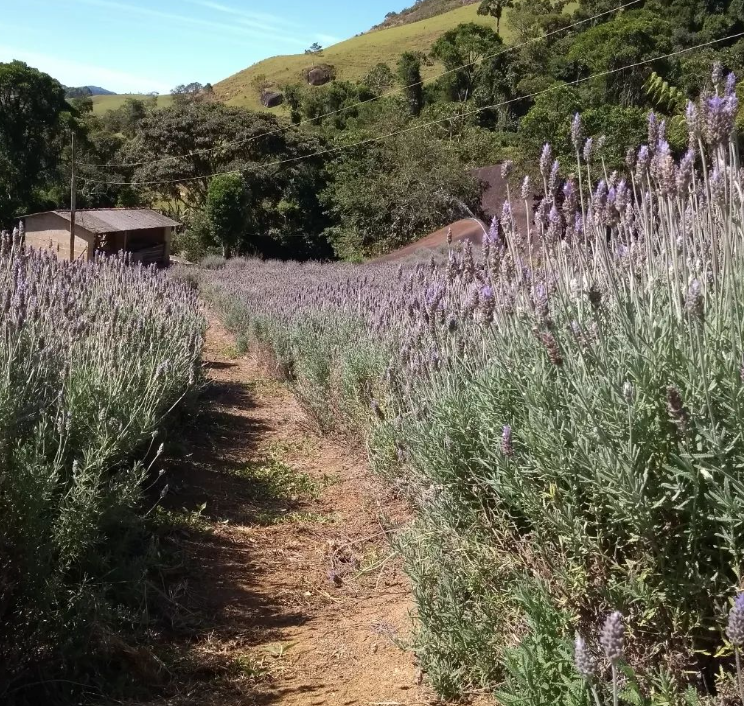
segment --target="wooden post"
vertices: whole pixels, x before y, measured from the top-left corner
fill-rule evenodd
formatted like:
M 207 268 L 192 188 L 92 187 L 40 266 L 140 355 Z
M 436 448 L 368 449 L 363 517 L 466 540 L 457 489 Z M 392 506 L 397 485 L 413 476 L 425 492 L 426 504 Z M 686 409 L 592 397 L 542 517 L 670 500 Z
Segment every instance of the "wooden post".
M 71 162 L 71 191 L 70 202 L 71 206 L 70 215 L 70 261 L 74 261 L 74 255 L 76 232 L 75 234 L 76 226 L 76 162 L 75 135 L 73 131 L 72 135 Z

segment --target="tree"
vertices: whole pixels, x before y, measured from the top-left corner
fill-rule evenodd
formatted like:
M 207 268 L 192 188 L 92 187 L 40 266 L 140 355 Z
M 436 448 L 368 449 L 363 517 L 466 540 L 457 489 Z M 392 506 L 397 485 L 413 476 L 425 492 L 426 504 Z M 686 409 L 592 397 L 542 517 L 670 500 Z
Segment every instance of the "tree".
M 407 101 L 410 112 L 413 116 L 417 116 L 421 113 L 424 103 L 423 85 L 421 73 L 421 61 L 413 52 L 406 52 L 401 55 L 398 64 L 398 78 L 404 89 L 404 95 Z
M 395 75 L 387 64 L 383 63 L 377 63 L 364 78 L 361 82 L 376 96 L 380 96 L 386 93 L 395 83 Z
M 342 153 L 329 168 L 332 181 L 321 197 L 336 224 L 327 230 L 337 255 L 350 259 L 379 255 L 395 249 L 448 223 L 477 211 L 481 192 L 480 184 L 470 175 L 459 160 L 453 145 L 433 138 L 423 139 L 420 134 L 409 133 L 380 143 L 364 146 Z
M 641 105 L 645 100 L 643 85 L 653 70 L 663 76 L 668 63 L 665 59 L 648 61 L 671 50 L 672 27 L 669 22 L 645 10 L 624 12 L 603 24 L 588 29 L 577 36 L 568 53 L 568 59 L 585 75 L 600 73 L 606 75 L 597 84 L 600 88 L 597 102 L 617 102 L 625 106 Z M 626 66 L 633 67 L 622 71 L 616 70 Z
M 466 102 L 472 95 L 483 59 L 495 55 L 504 44 L 497 33 L 490 29 L 474 23 L 464 23 L 442 35 L 432 46 L 432 55 L 443 63 L 447 71 L 453 72 L 445 77 L 450 88 L 451 98 Z
M 188 84 L 182 84 L 175 87 L 171 92 L 174 102 L 181 103 L 194 102 L 202 100 L 209 97 L 205 86 L 198 82 L 193 82 Z M 208 83 L 210 96 L 213 91 L 210 83 Z
M 266 91 L 273 85 L 273 82 L 268 79 L 266 74 L 256 74 L 251 81 L 251 85 L 254 91 L 259 98 L 263 96 Z
M 318 54 L 322 53 L 323 48 L 318 42 L 314 42 L 310 47 L 310 48 L 305 51 L 306 54 Z
M 504 9 L 513 6 L 512 0 L 482 0 L 477 12 L 482 16 L 491 16 L 495 18 L 497 23 L 496 31 L 500 34 L 500 24 Z
M 512 9 L 508 17 L 508 23 L 520 43 L 528 42 L 542 36 L 569 23 L 571 18 L 563 12 L 568 0 L 513 0 Z
M 246 187 L 243 177 L 239 174 L 226 174 L 213 177 L 209 184 L 206 205 L 206 213 L 211 233 L 214 238 L 221 246 L 225 257 L 229 257 L 239 248 L 244 235 L 247 217 L 247 198 Z
M 0 225 L 9 225 L 12 219 L 34 206 L 35 194 L 54 174 L 59 162 L 62 146 L 61 137 L 65 129 L 71 126 L 70 107 L 65 100 L 64 89 L 58 81 L 20 61 L 0 64 Z
M 202 207 L 206 199 L 206 178 L 211 174 L 243 167 L 252 162 L 277 158 L 286 151 L 290 136 L 278 130 L 279 123 L 274 116 L 225 106 L 220 103 L 176 103 L 171 107 L 149 112 L 139 125 L 136 136 L 127 145 L 124 162 L 142 163 L 132 175 L 135 181 L 156 181 L 173 182 L 154 186 L 157 197 L 177 201 L 187 207 Z M 181 188 L 180 180 L 188 180 L 188 188 Z
M 293 124 L 299 124 L 302 120 L 302 106 L 304 94 L 304 88 L 301 84 L 295 83 L 280 86 L 281 91 L 285 97 L 285 100 L 290 110 L 290 119 Z

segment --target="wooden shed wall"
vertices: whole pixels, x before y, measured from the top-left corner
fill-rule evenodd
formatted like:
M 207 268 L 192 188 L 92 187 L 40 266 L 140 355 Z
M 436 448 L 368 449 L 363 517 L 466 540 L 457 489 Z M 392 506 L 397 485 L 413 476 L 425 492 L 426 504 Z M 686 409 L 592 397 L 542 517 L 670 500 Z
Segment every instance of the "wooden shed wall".
M 69 222 L 53 213 L 47 213 L 26 217 L 25 222 L 26 233 L 25 242 L 27 246 L 37 249 L 49 249 L 61 259 L 69 260 L 70 255 L 69 248 L 70 239 L 69 230 Z M 89 243 L 94 243 L 94 235 L 77 225 L 74 252 L 75 259 L 86 259 L 89 255 Z
M 107 251 L 112 253 L 124 250 L 132 254 L 133 262 L 168 264 L 170 257 L 170 248 L 173 229 L 169 226 L 149 229 L 141 229 L 111 234 L 107 239 Z

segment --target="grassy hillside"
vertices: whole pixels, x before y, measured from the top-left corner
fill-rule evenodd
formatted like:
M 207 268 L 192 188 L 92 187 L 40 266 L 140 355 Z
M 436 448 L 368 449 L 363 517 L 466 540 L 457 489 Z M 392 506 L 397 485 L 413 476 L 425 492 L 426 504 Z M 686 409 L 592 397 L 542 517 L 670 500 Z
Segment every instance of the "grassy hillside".
M 399 12 L 388 13 L 384 21 L 374 27 L 373 30 L 378 30 L 412 23 L 431 18 L 459 8 L 464 5 L 468 5 L 476 3 L 480 4 L 480 0 L 420 0 L 415 4 Z
M 216 84 L 214 88 L 218 98 L 229 104 L 257 109 L 261 108 L 258 96 L 251 84 L 255 77 L 262 74 L 278 85 L 300 81 L 303 70 L 317 63 L 328 63 L 336 67 L 338 79 L 356 80 L 362 78 L 376 63 L 385 62 L 393 67 L 401 53 L 408 51 L 428 51 L 435 40 L 445 32 L 464 22 L 474 22 L 496 28 L 493 18 L 477 16 L 477 4 L 462 7 L 422 21 L 360 35 L 325 49 L 321 56 L 293 55 L 273 57 L 262 61 Z M 424 67 L 424 78 L 437 74 L 442 68 L 438 66 Z M 505 41 L 509 40 L 508 24 L 502 21 L 502 31 Z
M 98 95 L 92 97 L 95 114 L 101 114 L 121 107 L 127 99 L 132 98 L 146 101 L 152 98 L 148 95 L 129 94 L 123 95 L 113 94 L 111 95 Z M 169 95 L 157 96 L 157 103 L 158 107 L 166 107 L 172 103 L 172 96 Z

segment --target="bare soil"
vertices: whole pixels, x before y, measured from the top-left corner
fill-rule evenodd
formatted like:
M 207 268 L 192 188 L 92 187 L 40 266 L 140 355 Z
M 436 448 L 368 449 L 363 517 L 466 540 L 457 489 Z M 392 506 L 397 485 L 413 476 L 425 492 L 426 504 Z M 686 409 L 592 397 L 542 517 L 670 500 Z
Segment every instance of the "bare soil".
M 389 540 L 411 517 L 407 506 L 371 476 L 361 450 L 320 436 L 288 388 L 264 374 L 258 361 L 236 354 L 232 336 L 211 316 L 205 359 L 208 381 L 199 418 L 183 431 L 186 441 L 181 460 L 167 474 L 172 487 L 164 502 L 167 511 L 182 522 L 178 543 L 186 557 L 184 575 L 162 583 L 163 598 L 174 607 L 168 647 L 166 696 L 152 703 L 185 706 L 281 705 L 434 704 L 432 694 L 422 685 L 413 654 L 404 648 L 411 635 L 413 607 L 408 583 Z M 271 463 L 292 477 L 288 495 L 272 490 Z

